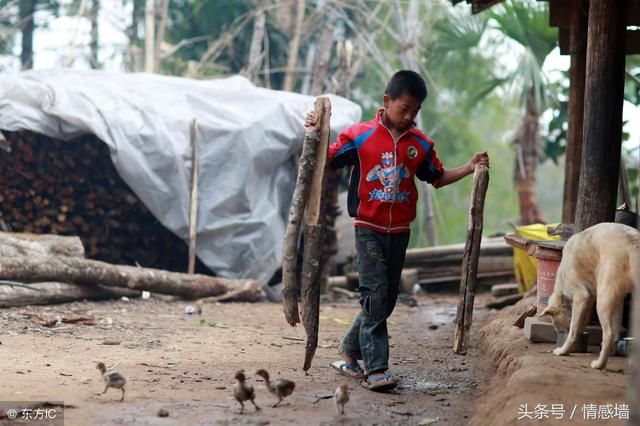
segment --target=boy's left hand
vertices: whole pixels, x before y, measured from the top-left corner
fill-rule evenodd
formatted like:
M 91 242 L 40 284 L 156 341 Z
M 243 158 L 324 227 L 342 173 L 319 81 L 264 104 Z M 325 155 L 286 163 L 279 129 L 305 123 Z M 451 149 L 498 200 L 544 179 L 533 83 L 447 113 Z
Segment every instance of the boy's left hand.
M 469 162 L 469 167 L 471 172 L 474 172 L 477 165 L 483 165 L 489 168 L 489 157 L 487 151 L 483 151 L 485 152 L 480 152 L 473 155 L 473 156 Z

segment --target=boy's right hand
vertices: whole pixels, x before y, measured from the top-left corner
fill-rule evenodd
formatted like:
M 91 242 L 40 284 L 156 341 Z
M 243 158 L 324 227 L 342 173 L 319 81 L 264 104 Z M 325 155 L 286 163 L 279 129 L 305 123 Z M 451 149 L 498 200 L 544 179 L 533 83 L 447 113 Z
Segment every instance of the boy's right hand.
M 316 124 L 318 119 L 318 116 L 314 110 L 308 112 L 305 121 L 304 125 L 306 128 L 310 128 L 315 127 Z

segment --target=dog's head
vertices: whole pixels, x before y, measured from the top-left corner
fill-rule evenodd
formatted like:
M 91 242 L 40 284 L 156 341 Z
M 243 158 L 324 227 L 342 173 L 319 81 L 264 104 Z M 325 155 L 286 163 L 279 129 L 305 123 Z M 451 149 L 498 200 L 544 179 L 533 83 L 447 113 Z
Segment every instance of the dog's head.
M 568 297 L 563 294 L 554 291 L 550 297 L 547 307 L 537 316 L 549 315 L 552 318 L 554 326 L 557 331 L 568 331 L 570 326 L 572 304 Z

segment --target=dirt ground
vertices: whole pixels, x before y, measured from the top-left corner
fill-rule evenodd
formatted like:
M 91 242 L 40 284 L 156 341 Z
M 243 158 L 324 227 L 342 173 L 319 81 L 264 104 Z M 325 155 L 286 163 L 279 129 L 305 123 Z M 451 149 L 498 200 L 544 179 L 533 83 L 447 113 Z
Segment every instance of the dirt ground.
M 11 308 L 0 311 L 0 356 L 3 361 L 0 401 L 65 401 L 65 425 L 145 424 L 150 425 L 185 424 L 299 424 L 312 425 L 349 424 L 467 424 L 475 414 L 472 403 L 477 396 L 486 392 L 482 387 L 492 373 L 478 351 L 479 328 L 491 317 L 486 309 L 476 308 L 470 352 L 465 356 L 455 356 L 452 351 L 453 323 L 457 301 L 457 296 L 422 296 L 418 308 L 399 304 L 390 321 L 392 371 L 400 381 L 399 387 L 391 394 L 377 394 L 360 388 L 356 383 L 335 373 L 328 365 L 337 358 L 337 345 L 359 307 L 355 301 L 324 304 L 321 310 L 320 343 L 309 376 L 301 371 L 304 353 L 303 328 L 290 328 L 283 319 L 281 304 L 203 304 L 202 315 L 185 315 L 185 302 L 153 299 L 109 302 L 82 302 L 42 307 Z M 231 393 L 234 371 L 244 369 L 257 389 L 257 402 L 263 409 L 257 412 L 249 405 L 242 416 Z M 279 408 L 270 408 L 275 399 L 253 373 L 259 368 L 265 368 L 274 376 L 296 381 L 296 391 Z M 112 389 L 105 395 L 95 395 L 103 390 L 102 380 L 95 366 L 99 360 L 113 366 L 127 378 L 125 402 L 119 402 L 120 392 Z M 85 314 L 96 316 L 97 325 L 62 324 L 52 328 L 42 327 L 30 319 L 34 314 L 44 318 Z M 349 382 L 351 398 L 344 417 L 337 416 L 333 399 L 324 399 L 342 382 Z M 157 414 L 161 407 L 169 411 L 169 417 L 161 418 Z M 478 306 L 482 306 L 482 296 L 477 296 Z
M 624 424 L 622 419 L 609 417 L 602 407 L 624 403 L 629 368 L 628 358 L 612 357 L 603 372 L 588 368 L 598 349 L 591 346 L 591 353 L 560 357 L 551 356 L 552 344 L 530 344 L 512 321 L 534 301 L 530 298 L 500 312 L 483 309 L 487 296 L 477 295 L 470 351 L 466 356 L 454 355 L 451 348 L 457 296 L 431 295 L 419 297 L 417 308 L 399 304 L 390 321 L 392 371 L 401 383 L 392 394 L 376 394 L 360 388 L 357 383 L 335 373 L 328 365 L 337 358 L 337 345 L 359 307 L 355 301 L 324 304 L 321 310 L 320 343 L 309 376 L 300 370 L 304 353 L 304 329 L 286 325 L 280 304 L 203 304 L 201 315 L 185 315 L 185 302 L 153 299 L 94 303 L 82 302 L 42 307 L 11 308 L 0 311 L 0 357 L 3 361 L 0 401 L 65 401 L 65 425 L 105 425 L 118 424 L 173 425 L 226 424 L 385 425 L 402 424 L 485 425 L 532 424 L 609 425 Z M 249 404 L 243 416 L 231 394 L 234 371 L 244 368 L 257 390 L 257 402 L 263 409 L 257 413 Z M 253 371 L 265 367 L 273 376 L 295 380 L 297 390 L 278 408 L 270 407 L 275 401 Z M 99 360 L 113 366 L 128 379 L 125 402 L 119 402 L 120 393 L 112 389 L 105 395 L 95 395 L 104 389 L 95 365 Z M 46 319 L 74 315 L 95 315 L 97 325 L 62 324 L 50 329 L 32 321 L 32 314 Z M 337 416 L 331 395 L 338 384 L 348 382 L 352 397 L 344 417 Z M 547 417 L 521 419 L 523 403 L 529 412 L 539 405 L 548 409 Z M 562 418 L 551 412 L 552 405 L 563 409 Z M 161 407 L 169 412 L 169 418 L 157 417 Z M 595 409 L 597 417 L 585 417 Z

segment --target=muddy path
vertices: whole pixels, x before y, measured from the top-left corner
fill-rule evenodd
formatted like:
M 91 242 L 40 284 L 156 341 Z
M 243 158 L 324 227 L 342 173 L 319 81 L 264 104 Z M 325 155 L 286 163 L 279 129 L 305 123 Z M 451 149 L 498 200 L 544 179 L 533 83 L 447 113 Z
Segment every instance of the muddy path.
M 422 296 L 416 308 L 399 304 L 390 321 L 392 371 L 400 381 L 399 387 L 391 394 L 376 394 L 360 388 L 356 382 L 339 376 L 328 365 L 337 358 L 337 346 L 359 306 L 354 301 L 326 304 L 321 307 L 320 342 L 309 376 L 301 371 L 304 354 L 304 332 L 301 327 L 291 328 L 285 322 L 280 304 L 204 304 L 201 315 L 184 315 L 185 302 L 152 299 L 110 302 L 85 302 L 43 307 L 12 308 L 0 311 L 0 357 L 3 361 L 0 401 L 62 401 L 74 407 L 65 409 L 65 425 L 145 424 L 150 425 L 186 424 L 303 424 L 308 425 L 355 424 L 466 424 L 473 415 L 472 401 L 483 393 L 490 371 L 477 352 L 477 330 L 491 315 L 485 310 L 477 308 L 469 355 L 456 357 L 451 350 L 456 296 Z M 257 403 L 264 408 L 257 413 L 249 406 L 242 416 L 231 394 L 234 371 L 244 368 L 257 390 Z M 273 377 L 284 377 L 296 381 L 296 391 L 279 408 L 270 408 L 275 399 L 252 373 L 259 368 L 266 368 Z M 114 365 L 128 380 L 125 402 L 119 402 L 120 393 L 112 389 L 105 395 L 95 395 L 104 388 L 95 364 L 99 361 Z M 36 315 L 46 318 L 82 314 L 96 316 L 96 325 L 61 324 L 53 329 L 38 325 L 30 317 Z M 331 393 L 341 382 L 348 382 L 352 397 L 344 417 L 337 416 L 332 399 L 318 399 Z M 169 417 L 157 417 L 161 407 L 169 411 Z M 480 296 L 475 305 L 482 305 Z

